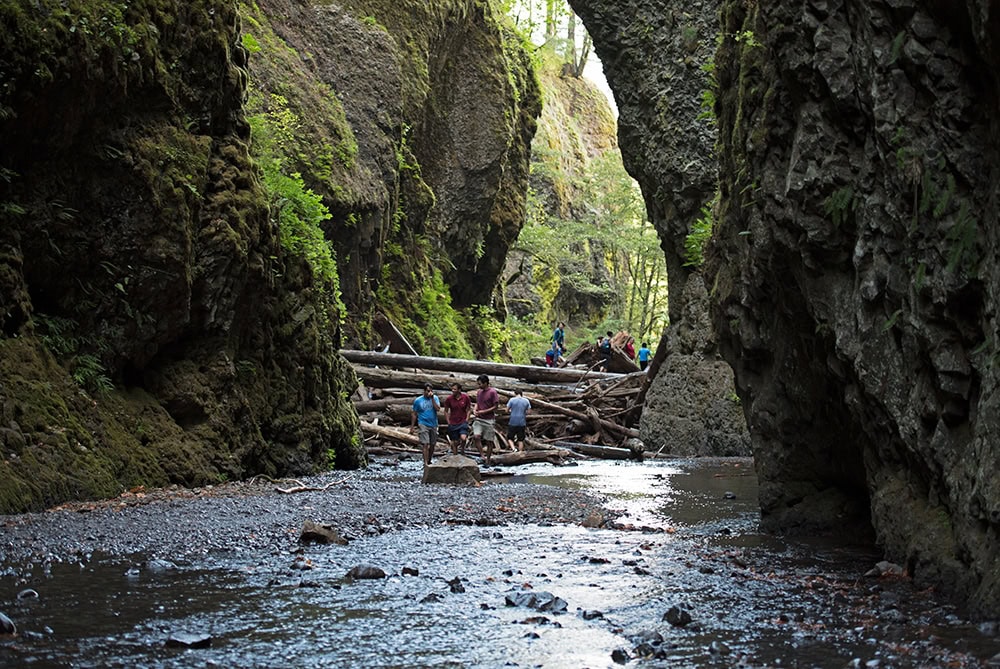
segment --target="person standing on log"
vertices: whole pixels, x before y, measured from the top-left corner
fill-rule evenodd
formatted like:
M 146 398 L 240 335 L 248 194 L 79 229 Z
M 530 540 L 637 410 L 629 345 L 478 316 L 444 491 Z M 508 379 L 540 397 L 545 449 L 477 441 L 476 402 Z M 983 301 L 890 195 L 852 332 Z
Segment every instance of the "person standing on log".
M 507 439 L 509 442 L 516 443 L 516 448 L 519 453 L 525 451 L 526 417 L 528 412 L 531 408 L 530 401 L 522 396 L 522 391 L 517 389 L 514 396 L 508 400 L 506 407 L 509 412 L 509 418 L 507 434 Z
M 499 395 L 495 388 L 491 387 L 489 377 L 484 374 L 477 378 L 478 389 L 474 403 L 472 431 L 480 457 L 484 459 L 486 465 L 490 467 L 495 437 L 495 415 L 499 402 Z M 485 441 L 485 455 L 482 447 Z
M 565 353 L 566 348 L 564 343 L 565 337 L 565 323 L 560 321 L 557 324 L 552 336 L 551 340 L 553 344 L 553 348 L 560 354 Z
M 411 422 L 410 431 L 416 431 L 419 426 L 418 438 L 422 449 L 424 465 L 425 467 L 431 465 L 431 457 L 437 441 L 438 423 L 438 417 L 437 413 L 440 408 L 440 402 L 433 391 L 433 386 L 429 383 L 425 383 L 422 395 L 414 400 L 411 412 Z
M 447 430 L 452 452 L 454 454 L 464 453 L 467 442 L 469 431 L 468 417 L 471 405 L 471 398 L 462 391 L 461 385 L 457 382 L 453 382 L 450 387 L 452 392 L 444 401 L 443 405 L 448 425 Z

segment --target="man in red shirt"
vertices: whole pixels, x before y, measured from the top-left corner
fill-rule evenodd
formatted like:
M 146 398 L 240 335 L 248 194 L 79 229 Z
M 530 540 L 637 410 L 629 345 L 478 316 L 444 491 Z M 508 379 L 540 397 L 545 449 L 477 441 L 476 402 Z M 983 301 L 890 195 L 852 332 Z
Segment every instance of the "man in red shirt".
M 447 431 L 453 454 L 464 453 L 469 432 L 468 417 L 471 405 L 471 398 L 462 391 L 461 385 L 457 382 L 453 382 L 450 387 L 452 393 L 444 400 L 443 405 L 448 424 Z
M 495 388 L 491 387 L 488 376 L 484 374 L 477 378 L 478 389 L 474 405 L 472 430 L 480 457 L 483 457 L 483 443 L 486 443 L 485 458 L 485 465 L 490 466 L 495 437 L 495 415 L 499 402 L 499 395 Z

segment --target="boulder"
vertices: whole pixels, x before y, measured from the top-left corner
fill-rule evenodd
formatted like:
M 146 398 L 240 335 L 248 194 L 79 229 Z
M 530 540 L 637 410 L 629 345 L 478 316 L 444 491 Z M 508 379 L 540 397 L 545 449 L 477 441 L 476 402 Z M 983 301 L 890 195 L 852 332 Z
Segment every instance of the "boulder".
M 317 523 L 310 520 L 304 522 L 300 535 L 300 542 L 305 544 L 309 543 L 347 545 L 348 543 L 347 539 L 343 538 L 336 529 L 329 525 Z
M 459 455 L 448 455 L 424 468 L 422 483 L 430 484 L 478 485 L 481 480 L 481 476 L 478 464 L 473 459 Z

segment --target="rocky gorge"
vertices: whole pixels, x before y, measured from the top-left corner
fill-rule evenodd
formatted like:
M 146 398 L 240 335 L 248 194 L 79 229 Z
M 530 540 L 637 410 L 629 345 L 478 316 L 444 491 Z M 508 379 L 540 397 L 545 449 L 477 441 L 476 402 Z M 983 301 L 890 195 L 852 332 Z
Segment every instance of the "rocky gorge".
M 572 1 L 594 38 L 622 111 L 620 137 L 627 165 L 642 185 L 670 258 L 672 296 L 688 278 L 677 246 L 690 229 L 695 207 L 713 197 L 715 166 L 686 154 L 716 155 L 719 202 L 704 275 L 720 351 L 733 369 L 761 483 L 760 500 L 764 526 L 777 531 L 867 532 L 921 584 L 940 586 L 986 617 L 1000 613 L 1000 476 L 1000 451 L 997 447 L 997 231 L 998 210 L 997 43 L 1000 9 L 995 2 L 971 0 L 947 7 L 938 2 L 778 2 L 667 3 Z M 698 101 L 708 101 L 710 129 Z
M 40 2 L 0 5 L 0 513 L 36 510 L 67 500 L 113 497 L 137 485 L 204 485 L 261 474 L 273 477 L 364 466 L 368 460 L 348 398 L 357 381 L 336 350 L 375 342 L 379 313 L 393 318 L 421 349 L 462 356 L 485 348 L 485 336 L 453 319 L 452 305 L 499 317 L 498 282 L 524 216 L 530 145 L 542 101 L 523 45 L 487 0 L 309 2 L 305 0 Z M 997 272 L 999 7 L 991 0 L 966 0 L 954 8 L 932 0 L 808 2 L 572 0 L 600 54 L 620 108 L 619 143 L 626 165 L 639 183 L 666 256 L 672 299 L 663 348 L 669 353 L 643 419 L 645 434 L 683 432 L 691 447 L 754 454 L 764 528 L 870 536 L 921 585 L 939 586 L 982 617 L 1000 615 Z M 716 228 L 702 269 L 685 264 L 685 241 L 707 205 Z

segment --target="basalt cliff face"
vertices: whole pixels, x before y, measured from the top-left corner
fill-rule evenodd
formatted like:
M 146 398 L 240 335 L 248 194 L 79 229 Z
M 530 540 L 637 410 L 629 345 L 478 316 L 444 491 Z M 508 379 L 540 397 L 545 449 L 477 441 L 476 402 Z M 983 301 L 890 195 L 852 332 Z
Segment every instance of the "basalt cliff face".
M 732 366 L 752 438 L 764 526 L 777 530 L 859 530 L 869 525 L 889 558 L 901 562 L 919 584 L 941 586 L 983 616 L 1000 614 L 1000 393 L 1000 343 L 997 314 L 1000 145 L 998 93 L 1000 6 L 986 0 L 950 3 L 908 1 L 763 3 L 723 1 L 716 61 L 720 205 L 706 273 L 715 327 L 723 354 Z M 625 32 L 617 4 L 580 0 L 581 11 L 596 41 Z M 622 134 L 622 148 L 635 141 L 660 144 L 664 161 L 673 156 L 671 143 Z M 627 2 L 654 22 L 664 8 Z M 643 82 L 660 77 L 665 65 L 646 62 Z
M 278 476 L 365 465 L 366 458 L 350 396 L 357 387 L 352 369 L 336 354 L 342 340 L 366 344 L 378 298 L 413 309 L 449 301 L 488 305 L 510 242 L 519 231 L 538 96 L 525 53 L 485 1 L 315 3 L 287 0 L 241 3 L 217 1 L 40 2 L 0 4 L 0 387 L 0 513 L 34 509 L 65 500 L 113 496 L 134 485 L 198 484 L 259 474 Z M 452 267 L 449 278 L 422 295 L 436 266 Z M 294 219 L 297 211 L 322 222 L 318 236 Z M 338 253 L 334 267 L 325 248 L 324 235 Z
M 685 244 L 694 223 L 712 203 L 717 193 L 717 164 L 714 158 L 716 134 L 711 113 L 706 113 L 704 93 L 712 87 L 710 70 L 718 27 L 718 1 L 712 0 L 670 3 L 653 8 L 649 2 L 634 0 L 613 3 L 575 0 L 571 3 L 584 21 L 600 56 L 619 109 L 619 140 L 625 166 L 641 186 L 649 216 L 660 237 L 668 271 L 670 295 L 670 326 L 665 329 L 659 348 L 665 359 L 649 390 L 640 425 L 642 440 L 652 448 L 679 455 L 748 455 L 749 437 L 735 393 L 731 370 L 723 363 L 709 318 L 705 283 L 700 271 L 690 266 Z

